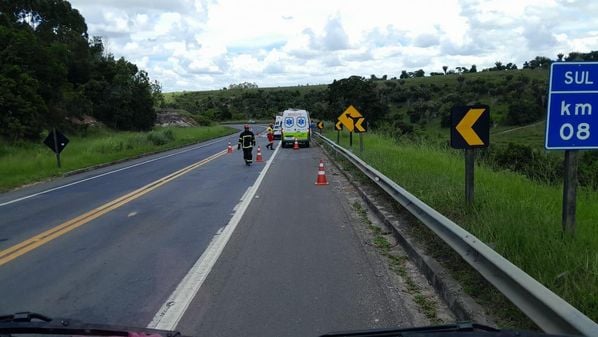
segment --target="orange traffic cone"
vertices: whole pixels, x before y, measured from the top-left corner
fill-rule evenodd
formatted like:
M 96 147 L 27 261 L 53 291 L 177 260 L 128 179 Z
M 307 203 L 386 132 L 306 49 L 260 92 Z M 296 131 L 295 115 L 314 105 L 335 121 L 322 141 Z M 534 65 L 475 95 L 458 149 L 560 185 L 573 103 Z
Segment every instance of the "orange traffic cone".
M 263 162 L 263 159 L 261 151 L 261 147 L 259 146 L 258 146 L 256 158 L 256 162 Z
M 228 142 L 227 153 L 232 153 L 233 151 L 233 149 L 230 142 Z
M 293 148 L 294 150 L 298 150 L 299 149 L 299 145 L 296 137 L 294 143 Z
M 318 173 L 316 183 L 315 181 L 315 185 L 327 185 L 329 184 L 326 177 L 325 172 L 324 165 L 322 160 L 320 160 Z

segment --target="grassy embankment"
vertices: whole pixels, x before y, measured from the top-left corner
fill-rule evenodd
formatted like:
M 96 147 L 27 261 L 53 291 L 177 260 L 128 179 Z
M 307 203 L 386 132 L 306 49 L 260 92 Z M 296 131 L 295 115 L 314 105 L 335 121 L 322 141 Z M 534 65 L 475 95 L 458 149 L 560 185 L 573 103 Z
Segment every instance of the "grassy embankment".
M 223 126 L 213 126 L 209 127 L 177 128 L 158 128 L 150 132 L 118 132 L 101 129 L 90 131 L 87 136 L 66 135 L 71 141 L 61 154 L 62 169 L 57 168 L 55 154 L 42 143 L 26 143 L 15 145 L 0 143 L 0 191 L 5 191 L 26 184 L 61 175 L 67 172 L 92 166 L 133 157 L 142 154 L 166 150 L 234 133 L 234 129 Z
M 422 200 L 472 233 L 509 260 L 594 320 L 598 320 L 598 223 L 598 192 L 582 188 L 578 190 L 577 207 L 577 232 L 574 238 L 562 237 L 561 219 L 562 187 L 542 184 L 530 180 L 519 174 L 504 171 L 498 172 L 482 166 L 476 167 L 475 204 L 469 211 L 465 206 L 463 187 L 464 161 L 461 151 L 441 149 L 435 146 L 418 144 L 398 144 L 392 140 L 369 132 L 364 138 L 365 152 L 360 156 L 366 161 Z M 345 132 L 341 140 L 342 145 L 348 145 L 348 138 Z M 336 132 L 328 132 L 328 138 L 336 140 Z M 354 143 L 355 153 L 359 153 L 358 143 Z M 469 290 L 475 292 L 475 284 Z

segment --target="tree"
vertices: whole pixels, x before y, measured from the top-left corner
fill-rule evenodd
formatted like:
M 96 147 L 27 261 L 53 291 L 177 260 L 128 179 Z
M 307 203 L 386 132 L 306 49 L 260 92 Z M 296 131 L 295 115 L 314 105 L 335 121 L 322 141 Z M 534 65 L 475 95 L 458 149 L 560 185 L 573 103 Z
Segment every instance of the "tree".
M 371 124 L 375 125 L 380 119 L 384 117 L 388 110 L 388 106 L 381 103 L 380 97 L 376 84 L 362 77 L 356 76 L 351 77 L 339 80 L 334 80 L 332 84 L 328 85 L 328 110 L 323 116 L 328 119 L 333 120 L 351 104 L 364 115 Z
M 420 69 L 416 71 L 415 70 L 413 77 L 424 77 L 425 73 L 424 70 Z
M 242 83 L 236 84 L 231 84 L 229 85 L 229 89 L 257 89 L 258 87 L 257 83 L 243 82 Z
M 598 51 L 592 51 L 588 53 L 571 52 L 565 59 L 565 61 L 598 61 Z
M 541 119 L 544 113 L 544 108 L 540 105 L 532 101 L 525 99 L 519 100 L 510 104 L 508 110 L 505 121 L 509 125 L 523 125 L 531 123 Z
M 550 65 L 552 62 L 549 58 L 541 56 L 537 56 L 532 60 L 530 60 L 528 64 L 530 69 L 547 69 L 551 66 Z
M 563 53 L 559 53 L 558 55 L 557 53 L 557 61 L 563 61 L 564 54 Z
M 44 50 L 40 48 L 38 40 L 30 28 L 16 29 L 0 25 L 0 133 L 3 137 L 12 141 L 23 139 L 37 140 L 44 125 L 44 119 L 47 118 L 48 110 L 47 106 L 39 92 L 40 83 L 37 77 L 38 73 L 44 66 Z
M 474 73 L 478 72 L 477 71 L 477 68 L 475 64 L 473 64 L 470 69 L 469 72 Z
M 443 71 L 445 75 L 447 74 L 448 66 L 446 66 L 446 65 L 442 67 Z
M 153 101 L 159 99 L 159 85 L 151 85 L 146 73 L 138 70 L 136 66 L 124 60 L 115 61 L 111 56 L 105 56 L 102 39 L 95 37 L 88 41 L 87 27 L 84 19 L 77 10 L 72 8 L 67 0 L 15 0 L 11 1 L 0 1 L 0 131 L 3 138 L 15 141 L 22 139 L 37 139 L 44 128 L 59 127 L 69 127 L 69 121 L 85 114 L 97 115 L 110 126 L 127 129 L 147 129 L 152 127 L 154 118 Z
M 409 73 L 408 75 L 407 71 L 403 70 L 401 73 L 399 78 L 401 79 L 405 79 L 410 78 Z

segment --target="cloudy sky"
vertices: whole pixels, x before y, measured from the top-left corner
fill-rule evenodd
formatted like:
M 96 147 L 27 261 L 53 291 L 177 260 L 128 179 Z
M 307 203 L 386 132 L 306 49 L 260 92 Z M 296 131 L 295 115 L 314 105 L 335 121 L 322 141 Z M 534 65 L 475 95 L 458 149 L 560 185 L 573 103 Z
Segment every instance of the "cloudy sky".
M 352 75 L 399 76 L 401 70 L 413 71 L 422 68 L 428 73 L 434 71 L 441 72 L 443 64 L 451 67 L 476 65 L 480 69 L 492 66 L 496 61 L 522 63 L 539 55 L 555 58 L 558 53 L 598 51 L 598 0 L 300 0 L 83 0 L 69 0 L 87 20 L 89 36 L 103 36 L 108 51 L 118 57 L 123 56 L 141 67 L 162 84 L 164 92 L 219 89 L 233 83 L 254 82 L 261 87 L 325 84 Z

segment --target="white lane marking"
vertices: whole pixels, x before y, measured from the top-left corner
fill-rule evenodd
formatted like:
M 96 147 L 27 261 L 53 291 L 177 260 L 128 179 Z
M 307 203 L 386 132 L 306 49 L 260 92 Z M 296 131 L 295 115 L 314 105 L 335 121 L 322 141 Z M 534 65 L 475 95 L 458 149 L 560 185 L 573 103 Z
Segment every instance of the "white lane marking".
M 130 212 L 128 215 L 128 217 L 132 217 L 138 214 L 137 213 L 136 211 L 132 211 L 134 212 Z
M 2 203 L 0 203 L 0 207 L 4 206 L 21 201 L 51 192 L 65 188 L 84 182 L 99 178 L 108 175 L 122 171 L 132 168 L 177 155 L 194 150 L 209 146 L 222 141 L 226 140 L 226 138 L 219 140 L 205 144 L 195 147 L 187 149 L 174 153 L 149 160 L 111 171 L 87 178 L 53 188 L 36 193 L 12 200 Z
M 217 232 L 214 236 L 206 249 L 203 253 L 159 310 L 147 327 L 157 329 L 174 330 L 182 317 L 220 256 L 226 245 L 247 209 L 255 194 L 262 182 L 273 160 L 278 152 L 278 147 L 262 170 L 255 183 L 249 187 L 243 198 L 238 205 L 238 209 L 225 227 Z

